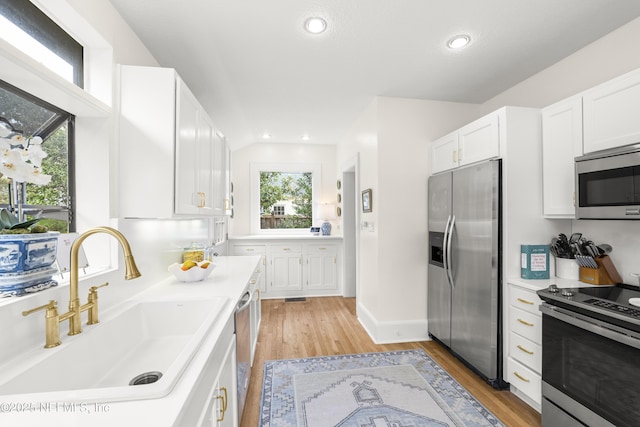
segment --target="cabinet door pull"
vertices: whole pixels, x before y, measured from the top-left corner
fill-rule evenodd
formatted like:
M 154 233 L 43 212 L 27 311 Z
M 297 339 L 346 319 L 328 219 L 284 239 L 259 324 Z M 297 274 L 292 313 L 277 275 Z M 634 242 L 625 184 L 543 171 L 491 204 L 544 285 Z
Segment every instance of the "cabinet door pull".
M 247 248 L 246 251 L 251 252 L 255 251 L 255 249 L 253 248 Z
M 226 387 L 220 387 L 220 389 L 219 390 L 223 393 L 217 395 L 217 399 L 221 400 L 222 401 L 220 411 L 220 415 L 217 419 L 218 423 L 224 420 L 227 409 L 228 399 L 228 395 Z
M 527 322 L 519 318 L 516 320 L 522 324 L 523 324 L 527 326 L 533 327 L 534 325 L 534 324 Z
M 457 160 L 456 159 L 457 150 L 453 150 L 452 153 L 452 162 L 455 163 L 456 163 Z
M 520 375 L 518 372 L 514 371 L 514 375 L 521 380 L 528 383 L 530 382 L 530 380 Z
M 530 351 L 520 345 L 517 345 L 517 348 L 522 351 L 530 355 L 533 355 L 534 354 L 533 351 Z
M 463 156 L 462 155 L 462 149 L 459 149 L 458 152 L 458 160 L 459 162 L 462 161 Z
M 534 302 L 526 300 L 521 298 L 517 298 L 517 302 L 518 301 L 525 304 L 532 305 L 534 304 Z
M 287 247 L 282 249 L 284 250 L 282 251 L 290 251 L 291 249 Z

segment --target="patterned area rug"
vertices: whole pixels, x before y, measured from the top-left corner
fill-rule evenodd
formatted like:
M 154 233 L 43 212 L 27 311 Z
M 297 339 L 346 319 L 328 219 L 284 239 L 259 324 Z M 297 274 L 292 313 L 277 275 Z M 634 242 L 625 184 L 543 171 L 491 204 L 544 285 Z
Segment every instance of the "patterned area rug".
M 454 379 L 422 350 L 401 351 L 270 361 L 265 363 L 260 419 L 260 427 L 326 427 L 333 426 L 366 427 L 477 426 L 504 426 L 501 422 L 472 396 Z

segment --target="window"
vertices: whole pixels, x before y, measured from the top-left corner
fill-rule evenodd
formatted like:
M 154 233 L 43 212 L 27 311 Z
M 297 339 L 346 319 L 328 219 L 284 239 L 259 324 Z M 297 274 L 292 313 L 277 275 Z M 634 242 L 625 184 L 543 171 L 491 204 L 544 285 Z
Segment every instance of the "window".
M 26 93 L 0 80 L 0 121 L 3 127 L 9 129 L 14 133 L 29 137 L 38 136 L 43 139 L 42 148 L 48 155 L 42 162 L 42 169 L 45 174 L 52 176 L 51 183 L 40 186 L 28 183 L 24 195 L 25 205 L 24 210 L 28 218 L 34 217 L 47 218 L 39 222 L 54 231 L 66 232 L 75 230 L 71 206 L 73 188 L 71 162 L 73 151 L 73 129 L 74 119 L 72 115 Z M 0 207 L 10 207 L 10 191 L 9 180 L 4 176 L 0 176 Z
M 314 215 L 314 201 L 317 200 L 316 194 L 320 187 L 321 169 L 319 164 L 252 164 L 252 233 L 284 233 L 307 232 L 313 223 Z
M 27 0 L 1 0 L 0 5 L 0 37 L 12 45 L 64 78 L 80 87 L 83 87 L 83 47 L 32 3 Z
M 63 232 L 75 231 L 72 203 L 74 199 L 74 131 L 75 117 L 67 112 L 5 82 L 0 81 L 0 124 L 11 131 L 13 135 L 20 134 L 26 137 L 39 137 L 43 139 L 42 147 L 48 156 L 42 160 L 42 172 L 52 177 L 50 184 L 39 186 L 28 183 L 22 190 L 27 218 L 34 217 L 47 218 L 39 222 L 52 230 Z M 0 37 L 62 77 L 78 86 L 83 88 L 83 47 L 29 0 L 3 0 L 0 4 Z M 0 176 L 0 207 L 11 207 L 10 188 L 8 178 Z

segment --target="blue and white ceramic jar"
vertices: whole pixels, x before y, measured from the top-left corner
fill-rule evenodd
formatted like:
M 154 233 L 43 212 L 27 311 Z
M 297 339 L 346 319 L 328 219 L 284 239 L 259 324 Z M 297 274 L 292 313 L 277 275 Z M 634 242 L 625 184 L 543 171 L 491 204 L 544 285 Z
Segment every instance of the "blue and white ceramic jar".
M 56 273 L 57 269 L 54 265 L 57 254 L 58 232 L 48 232 L 46 233 L 20 234 L 0 234 L 0 292 L 6 293 L 13 292 L 22 293 L 18 291 L 51 281 L 52 276 Z

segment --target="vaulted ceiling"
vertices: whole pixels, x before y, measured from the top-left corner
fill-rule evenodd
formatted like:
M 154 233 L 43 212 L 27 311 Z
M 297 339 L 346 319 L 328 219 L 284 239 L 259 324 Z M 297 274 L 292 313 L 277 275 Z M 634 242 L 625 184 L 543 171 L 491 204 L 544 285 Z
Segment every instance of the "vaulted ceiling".
M 175 68 L 200 100 L 234 148 L 261 141 L 263 133 L 269 132 L 272 142 L 301 142 L 302 134 L 308 134 L 310 143 L 339 143 L 362 111 L 375 96 L 384 96 L 481 103 L 556 62 L 640 15 L 640 1 L 632 0 L 264 0 L 110 0 L 162 66 Z M 311 16 L 322 16 L 329 26 L 324 33 L 313 35 L 304 30 L 304 21 Z M 452 36 L 463 33 L 470 35 L 472 43 L 458 51 L 449 50 L 445 44 Z

